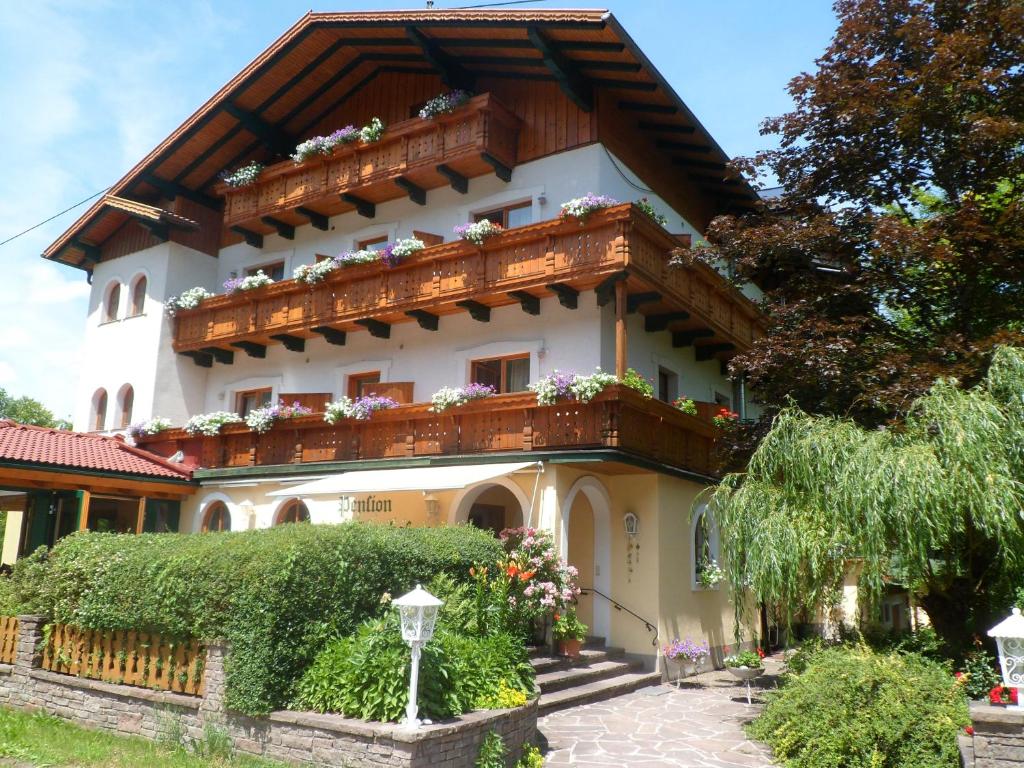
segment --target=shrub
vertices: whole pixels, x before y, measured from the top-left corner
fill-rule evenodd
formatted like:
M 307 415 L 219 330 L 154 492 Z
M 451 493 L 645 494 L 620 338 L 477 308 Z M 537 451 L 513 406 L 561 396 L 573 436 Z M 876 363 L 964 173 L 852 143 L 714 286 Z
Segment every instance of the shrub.
M 507 751 L 502 737 L 498 732 L 491 730 L 485 737 L 481 745 L 477 760 L 475 764 L 475 768 L 505 768 L 505 758 Z
M 911 653 L 878 653 L 864 646 L 827 648 L 809 655 L 804 673 L 789 676 L 782 689 L 768 693 L 764 712 L 750 727 L 751 735 L 770 744 L 777 760 L 790 768 L 955 768 L 960 764 L 956 738 L 961 728 L 969 724 L 966 702 L 953 676 L 942 665 Z
M 143 534 L 134 537 L 80 532 L 61 540 L 48 556 L 43 549 L 15 565 L 11 586 L 20 610 L 42 613 L 60 622 L 92 629 L 154 631 L 173 639 L 227 637 L 234 647 L 227 661 L 227 706 L 248 714 L 262 714 L 283 705 L 291 698 L 295 683 L 328 640 L 353 633 L 361 622 L 386 610 L 380 599 L 384 593 L 400 594 L 439 573 L 465 579 L 472 562 L 497 562 L 502 547 L 488 533 L 468 527 L 418 528 L 351 523 L 340 525 L 289 525 L 263 530 L 205 534 Z

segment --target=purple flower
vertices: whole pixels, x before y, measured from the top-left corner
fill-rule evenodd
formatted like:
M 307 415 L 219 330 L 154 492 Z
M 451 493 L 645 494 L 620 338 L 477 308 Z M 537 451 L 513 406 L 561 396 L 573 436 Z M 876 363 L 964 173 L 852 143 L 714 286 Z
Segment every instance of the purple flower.
M 351 409 L 351 417 L 356 419 L 363 420 L 369 419 L 371 415 L 374 411 L 396 408 L 399 404 L 391 398 L 375 395 L 369 395 L 357 398 L 352 404 Z
M 380 260 L 386 267 L 391 268 L 395 266 L 399 263 L 399 258 L 394 255 L 394 243 L 388 243 L 380 252 Z
M 236 277 L 226 280 L 223 285 L 224 292 L 229 294 L 234 293 L 240 290 L 244 277 Z
M 462 389 L 467 398 L 473 399 L 488 397 L 497 393 L 493 386 L 473 382 Z

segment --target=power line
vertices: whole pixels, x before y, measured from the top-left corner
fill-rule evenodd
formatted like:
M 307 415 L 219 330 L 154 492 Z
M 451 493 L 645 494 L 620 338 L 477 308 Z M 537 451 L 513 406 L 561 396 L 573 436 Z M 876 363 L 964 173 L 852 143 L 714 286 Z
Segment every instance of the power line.
M 93 194 L 77 203 L 22 231 L 0 242 L 0 247 L 32 231 L 77 208 L 109 190 L 110 186 Z
M 507 0 L 504 2 L 495 2 L 475 5 L 459 6 L 453 7 L 447 10 L 453 10 L 476 9 L 501 6 L 516 5 L 540 2 L 542 0 Z

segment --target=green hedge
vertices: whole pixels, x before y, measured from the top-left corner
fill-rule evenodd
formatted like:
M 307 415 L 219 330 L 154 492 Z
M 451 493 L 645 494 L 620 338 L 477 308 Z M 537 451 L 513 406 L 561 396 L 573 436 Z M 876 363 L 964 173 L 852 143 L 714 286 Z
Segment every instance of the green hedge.
M 959 768 L 957 734 L 970 722 L 964 693 L 945 666 L 912 653 L 880 653 L 863 646 L 826 648 L 809 654 L 802 673 L 789 675 L 781 689 L 767 694 L 767 703 L 761 716 L 750 727 L 750 735 L 769 744 L 780 764 L 789 768 Z
M 299 524 L 238 533 L 125 535 L 81 533 L 63 539 L 48 555 L 38 554 L 16 565 L 10 586 L 20 611 L 40 612 L 56 621 L 94 629 L 131 629 L 160 633 L 171 637 L 228 638 L 234 646 L 227 664 L 227 706 L 241 712 L 260 715 L 287 704 L 298 679 L 327 641 L 352 633 L 361 622 L 386 610 L 381 599 L 385 592 L 397 595 L 441 573 L 465 580 L 472 563 L 493 563 L 501 557 L 501 546 L 490 534 L 469 527 L 419 528 L 353 523 L 333 526 Z

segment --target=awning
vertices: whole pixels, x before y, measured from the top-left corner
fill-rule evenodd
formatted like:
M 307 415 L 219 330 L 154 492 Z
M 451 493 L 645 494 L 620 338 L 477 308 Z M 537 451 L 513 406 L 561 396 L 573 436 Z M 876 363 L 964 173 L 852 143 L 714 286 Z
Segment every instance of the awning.
M 339 495 L 384 492 L 417 491 L 431 491 L 461 489 L 477 483 L 503 476 L 531 467 L 540 467 L 540 461 L 525 462 L 438 466 L 358 471 L 343 473 L 269 493 L 268 496 L 292 496 Z

